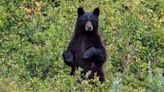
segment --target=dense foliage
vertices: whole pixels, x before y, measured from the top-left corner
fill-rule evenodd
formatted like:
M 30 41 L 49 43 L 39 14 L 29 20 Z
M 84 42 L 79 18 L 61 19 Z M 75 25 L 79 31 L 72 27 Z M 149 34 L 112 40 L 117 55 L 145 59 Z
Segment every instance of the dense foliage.
M 164 89 L 164 21 L 164 0 L 1 0 L 0 3 L 0 92 L 25 92 L 29 91 L 36 92 L 121 92 L 143 92 L 147 91 L 152 92 L 162 92 Z M 63 63 L 62 57 L 62 53 L 65 49 L 74 31 L 74 27 L 77 14 L 76 11 L 79 6 L 83 6 L 86 11 L 91 11 L 96 7 L 100 7 L 99 30 L 103 39 L 108 54 L 108 58 L 103 68 L 105 72 L 106 82 L 100 84 L 97 77 L 90 81 L 95 81 L 94 85 L 89 84 L 87 80 L 79 82 L 81 80 L 79 76 L 80 71 L 76 71 L 76 76 L 70 77 L 69 74 L 70 68 Z

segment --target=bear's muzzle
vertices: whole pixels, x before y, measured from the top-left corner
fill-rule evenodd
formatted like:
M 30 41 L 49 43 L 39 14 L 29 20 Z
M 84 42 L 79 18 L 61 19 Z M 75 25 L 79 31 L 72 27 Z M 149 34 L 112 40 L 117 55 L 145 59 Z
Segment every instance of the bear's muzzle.
M 91 22 L 92 21 L 87 21 L 85 26 L 85 30 L 88 31 L 93 31 L 93 26 Z

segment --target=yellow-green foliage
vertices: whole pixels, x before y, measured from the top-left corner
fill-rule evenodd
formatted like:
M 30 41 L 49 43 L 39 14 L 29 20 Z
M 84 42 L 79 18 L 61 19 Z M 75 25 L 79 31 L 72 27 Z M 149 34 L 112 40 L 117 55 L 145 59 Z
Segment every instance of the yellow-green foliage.
M 143 92 L 147 91 L 152 92 L 163 92 L 164 90 L 164 40 L 164 0 L 1 0 L 0 3 L 0 92 L 76 92 Z M 94 8 L 98 7 L 100 8 L 99 27 L 100 32 L 106 47 L 108 58 L 104 66 L 106 81 L 101 84 L 96 76 L 94 80 L 94 84 L 90 85 L 88 80 L 81 81 L 80 74 L 80 70 L 77 71 L 75 76 L 69 76 L 70 68 L 63 63 L 62 54 L 71 38 L 74 31 L 74 27 L 77 14 L 76 12 L 78 7 L 84 7 L 85 11 L 92 12 Z

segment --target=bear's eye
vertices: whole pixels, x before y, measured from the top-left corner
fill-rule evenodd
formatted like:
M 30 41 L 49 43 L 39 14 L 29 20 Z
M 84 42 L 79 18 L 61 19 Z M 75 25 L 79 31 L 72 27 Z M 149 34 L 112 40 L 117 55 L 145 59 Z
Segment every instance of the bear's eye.
M 97 22 L 97 20 L 95 20 L 91 19 L 93 20 L 89 20 L 93 23 Z
M 81 18 L 79 18 L 79 21 L 83 22 L 86 21 L 85 19 Z

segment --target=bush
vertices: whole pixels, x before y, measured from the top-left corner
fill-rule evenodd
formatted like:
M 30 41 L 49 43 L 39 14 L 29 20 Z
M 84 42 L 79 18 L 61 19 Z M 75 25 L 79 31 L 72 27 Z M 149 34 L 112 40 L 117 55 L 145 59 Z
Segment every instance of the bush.
M 5 92 L 16 91 L 20 92 L 29 91 L 53 92 L 59 91 L 64 92 L 69 91 L 74 92 L 78 91 L 83 92 L 104 92 L 108 91 L 112 92 L 119 91 L 128 92 L 126 91 L 141 92 L 148 91 L 152 92 L 156 91 L 159 92 L 164 90 L 164 77 L 163 79 L 164 71 L 164 28 L 163 30 L 164 22 L 164 6 L 161 0 L 151 0 L 147 1 L 143 0 L 106 0 L 102 1 L 86 0 L 49 0 L 51 1 L 43 0 L 30 0 L 32 1 L 24 0 L 5 0 L 0 2 L 0 78 L 0 91 Z M 85 80 L 80 82 L 79 74 L 80 70 L 78 71 L 76 76 L 71 77 L 68 75 L 70 68 L 64 64 L 61 56 L 73 34 L 76 17 L 76 9 L 81 6 L 84 7 L 86 11 L 91 11 L 96 7 L 100 7 L 99 29 L 106 47 L 108 55 L 108 59 L 104 66 L 106 82 L 100 84 L 97 77 L 93 81 L 96 83 L 93 85 L 89 84 L 89 81 Z

